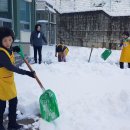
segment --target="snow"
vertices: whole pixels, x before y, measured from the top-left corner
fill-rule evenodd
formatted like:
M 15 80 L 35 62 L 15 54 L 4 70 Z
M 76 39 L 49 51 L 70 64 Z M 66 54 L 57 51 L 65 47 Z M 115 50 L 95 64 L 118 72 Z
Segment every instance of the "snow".
M 41 23 L 48 23 L 48 20 L 39 20 L 36 22 Z
M 53 7 L 61 13 L 67 13 L 78 12 L 93 11 L 102 10 L 104 11 L 111 16 L 130 16 L 130 0 L 43 0 L 41 1 L 45 1 L 52 5 Z
M 130 122 L 129 124 L 130 116 L 130 90 L 129 86 L 130 76 L 130 70 L 125 65 L 125 69 L 121 70 L 119 67 L 118 63 L 120 55 L 120 50 L 118 51 L 113 50 L 111 56 L 104 62 L 100 57 L 101 53 L 105 50 L 100 48 L 96 49 L 94 48 L 91 59 L 90 63 L 88 63 L 88 60 L 90 52 L 90 48 L 80 47 L 69 47 L 69 53 L 66 63 L 61 63 L 57 62 L 57 58 L 54 56 L 55 50 L 55 46 L 43 46 L 43 61 L 45 62 L 40 65 L 36 64 L 32 65 L 38 76 L 46 89 L 51 89 L 56 95 L 58 102 L 60 113 L 60 117 L 53 122 L 49 123 L 41 119 L 36 124 L 36 128 L 39 125 L 40 130 L 88 130 L 130 130 Z M 42 93 L 41 89 L 35 80 L 29 77 L 15 74 L 15 79 L 17 87 L 18 93 L 19 104 L 18 105 L 18 110 L 22 113 L 24 117 L 36 117 L 39 113 L 39 98 Z M 27 69 L 26 65 L 23 64 L 22 68 Z M 31 57 L 33 56 L 33 51 L 31 47 L 32 52 Z

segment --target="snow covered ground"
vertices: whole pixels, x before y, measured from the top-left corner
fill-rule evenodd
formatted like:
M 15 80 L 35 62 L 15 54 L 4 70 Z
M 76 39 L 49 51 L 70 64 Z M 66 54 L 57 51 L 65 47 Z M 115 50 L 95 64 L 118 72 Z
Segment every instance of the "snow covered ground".
M 92 55 L 90 64 L 88 63 L 88 59 L 90 51 L 90 48 L 78 47 L 69 47 L 70 51 L 66 63 L 61 63 L 57 62 L 57 58 L 54 56 L 55 50 L 55 46 L 43 46 L 43 59 L 44 63 L 40 65 L 36 64 L 32 65 L 38 76 L 43 83 L 46 89 L 50 89 L 54 91 L 56 95 L 58 102 L 60 113 L 60 118 L 51 123 L 46 122 L 41 118 L 38 123 L 34 124 L 35 128 L 39 126 L 40 130 L 130 130 L 130 84 L 130 70 L 126 66 L 124 70 L 119 69 L 118 61 L 120 56 L 120 51 L 113 51 L 111 56 L 104 62 L 100 57 L 101 53 L 106 49 L 94 49 Z M 35 80 L 29 77 L 15 74 L 15 79 L 17 86 L 19 103 L 18 106 L 19 111 L 22 112 L 24 117 L 28 117 L 38 118 L 35 116 L 39 114 L 39 97 L 42 93 L 42 91 Z M 21 68 L 27 69 L 25 64 Z M 32 52 L 31 57 L 33 56 Z

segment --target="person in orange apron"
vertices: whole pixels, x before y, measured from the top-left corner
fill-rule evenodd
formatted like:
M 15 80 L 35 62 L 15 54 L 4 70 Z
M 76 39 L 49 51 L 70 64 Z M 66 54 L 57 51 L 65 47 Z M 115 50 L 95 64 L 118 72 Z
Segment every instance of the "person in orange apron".
M 128 68 L 130 68 L 130 41 L 129 32 L 125 31 L 126 32 L 123 32 L 122 36 L 122 40 L 120 46 L 121 48 L 122 46 L 122 49 L 120 57 L 120 68 L 123 69 L 124 67 L 124 63 L 128 63 Z
M 20 50 L 20 48 L 18 46 L 12 47 L 12 44 L 14 40 L 14 34 L 12 30 L 6 27 L 0 27 L 0 130 L 5 130 L 5 129 L 3 125 L 3 116 L 6 106 L 6 101 L 10 102 L 9 103 L 9 111 L 8 118 L 9 120 L 8 125 L 8 129 L 10 130 L 14 129 L 16 130 L 22 128 L 22 125 L 17 124 L 16 119 L 16 113 L 18 98 L 17 100 L 17 95 L 16 86 L 14 80 L 14 72 L 24 75 L 27 75 L 34 78 L 35 72 L 32 72 L 17 68 L 14 64 L 15 64 L 15 61 L 14 52 L 19 52 Z
M 58 62 L 66 62 L 66 57 L 69 51 L 68 47 L 64 45 L 64 42 L 62 41 L 60 41 L 60 43 L 56 45 L 55 57 L 57 57 L 57 52 L 58 54 Z

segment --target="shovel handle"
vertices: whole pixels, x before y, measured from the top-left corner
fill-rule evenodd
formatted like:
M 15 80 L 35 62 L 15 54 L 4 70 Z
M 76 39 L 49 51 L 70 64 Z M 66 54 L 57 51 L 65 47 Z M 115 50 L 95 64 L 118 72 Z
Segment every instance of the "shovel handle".
M 30 70 L 30 71 L 34 71 L 31 66 L 26 59 L 21 46 L 19 44 L 20 50 L 20 52 L 19 53 L 22 58 Z M 45 91 L 45 89 L 41 82 L 37 76 L 36 73 L 34 76 L 42 90 Z
M 41 82 L 37 76 L 36 73 L 34 76 L 42 90 L 46 91 L 45 90 L 45 89 Z M 26 64 L 30 70 L 30 71 L 34 71 L 31 66 L 25 58 L 23 59 Z
M 88 62 L 90 62 L 91 56 L 93 49 L 94 46 L 92 45 L 90 53 Z

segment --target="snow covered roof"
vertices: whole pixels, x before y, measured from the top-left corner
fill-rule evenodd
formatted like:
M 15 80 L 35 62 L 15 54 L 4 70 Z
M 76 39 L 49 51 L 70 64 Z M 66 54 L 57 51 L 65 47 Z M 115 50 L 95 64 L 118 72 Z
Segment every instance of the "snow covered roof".
M 104 10 L 108 15 L 113 16 L 130 16 L 130 10 L 126 11 L 128 10 L 120 12 L 116 11 L 110 11 L 112 12 Z
M 45 1 L 53 6 L 56 10 L 62 14 L 64 13 L 81 12 L 92 11 L 101 10 L 105 11 L 108 15 L 113 16 L 130 16 L 130 0 L 39 0 L 41 1 Z
M 55 13 L 57 12 L 53 9 L 47 6 L 47 8 L 45 9 L 46 8 L 40 9 L 36 9 L 38 10 L 48 10 L 53 13 Z
M 39 20 L 36 22 L 41 23 L 48 23 L 48 20 Z
M 56 12 L 53 6 L 45 0 L 37 0 L 36 3 L 36 10 L 48 10 L 53 13 L 57 13 Z

